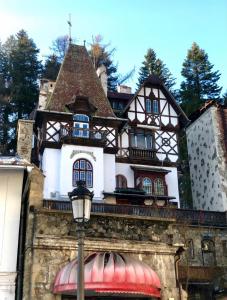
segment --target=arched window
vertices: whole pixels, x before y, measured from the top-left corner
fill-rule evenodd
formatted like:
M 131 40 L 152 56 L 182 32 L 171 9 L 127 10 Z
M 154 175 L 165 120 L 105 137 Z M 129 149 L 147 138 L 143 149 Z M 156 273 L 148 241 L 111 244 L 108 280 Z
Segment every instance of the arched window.
M 143 177 L 143 187 L 144 191 L 148 194 L 152 194 L 152 182 L 150 178 L 145 177 L 144 179 Z
M 73 186 L 76 186 L 76 182 L 79 180 L 82 180 L 86 182 L 86 187 L 89 188 L 93 187 L 93 169 L 92 165 L 88 160 L 84 159 L 79 159 L 75 161 L 73 165 Z
M 116 187 L 119 188 L 127 188 L 127 178 L 126 180 L 125 176 L 121 175 L 117 175 L 116 178 Z
M 162 179 L 158 178 L 156 180 L 155 178 L 154 185 L 154 191 L 155 195 L 163 195 L 165 194 L 164 189 L 164 184 Z

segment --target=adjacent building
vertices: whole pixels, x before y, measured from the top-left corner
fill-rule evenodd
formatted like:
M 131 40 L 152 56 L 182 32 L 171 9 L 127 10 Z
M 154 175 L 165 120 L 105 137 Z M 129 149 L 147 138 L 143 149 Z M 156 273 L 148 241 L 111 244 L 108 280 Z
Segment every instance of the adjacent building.
M 18 257 L 19 246 L 21 245 L 19 236 L 21 220 L 21 210 L 27 185 L 26 184 L 28 178 L 29 164 L 28 162 L 18 157 L 12 156 L 11 157 L 1 156 L 0 159 L 0 299 L 9 300 L 15 300 L 15 292 L 16 284 L 20 271 Z
M 189 160 L 193 203 L 195 209 L 217 211 L 227 211 L 227 148 L 227 108 L 223 106 L 218 105 L 214 102 L 210 101 L 205 104 L 202 108 L 192 115 L 192 121 L 186 130 Z

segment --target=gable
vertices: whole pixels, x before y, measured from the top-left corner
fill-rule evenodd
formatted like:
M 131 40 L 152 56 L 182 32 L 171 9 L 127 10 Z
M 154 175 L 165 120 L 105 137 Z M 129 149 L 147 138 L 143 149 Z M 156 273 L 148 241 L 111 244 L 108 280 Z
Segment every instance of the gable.
M 133 99 L 127 109 L 130 122 L 140 124 L 151 126 L 158 126 L 156 127 L 165 126 L 170 126 L 176 128 L 179 124 L 179 120 L 178 113 L 176 109 L 173 105 L 165 91 L 163 87 L 146 85 L 143 85 Z

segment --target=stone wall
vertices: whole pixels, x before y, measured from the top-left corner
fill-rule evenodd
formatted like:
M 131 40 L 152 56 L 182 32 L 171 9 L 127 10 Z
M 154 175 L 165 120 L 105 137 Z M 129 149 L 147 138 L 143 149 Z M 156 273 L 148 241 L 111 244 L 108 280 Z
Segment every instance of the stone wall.
M 162 299 L 179 298 L 179 291 L 176 285 L 176 279 L 174 258 L 179 245 L 173 246 L 173 239 L 169 237 L 173 231 L 172 223 L 168 222 L 161 222 L 131 218 L 96 215 L 92 215 L 91 222 L 87 225 L 86 232 L 85 249 L 86 255 L 98 251 L 112 251 L 131 254 L 130 255 L 147 263 L 159 275 L 162 286 Z M 75 258 L 77 254 L 77 246 L 76 227 L 72 220 L 72 213 L 59 212 L 42 209 L 36 209 L 29 214 L 29 222 L 30 234 L 27 235 L 27 247 L 24 282 L 24 300 L 37 299 L 58 299 L 59 296 L 53 295 L 51 291 L 54 279 L 58 271 L 69 261 Z
M 193 201 L 194 208 L 203 210 L 222 211 L 227 210 L 227 190 L 222 189 L 226 184 L 227 175 L 224 171 L 226 168 L 221 140 L 220 129 L 216 107 L 211 107 L 189 126 L 186 131 L 187 135 L 187 140 L 189 159 L 191 182 Z
M 31 158 L 32 142 L 33 127 L 34 121 L 30 120 L 20 120 L 18 121 L 17 132 L 17 154 L 22 158 L 29 162 L 30 162 Z

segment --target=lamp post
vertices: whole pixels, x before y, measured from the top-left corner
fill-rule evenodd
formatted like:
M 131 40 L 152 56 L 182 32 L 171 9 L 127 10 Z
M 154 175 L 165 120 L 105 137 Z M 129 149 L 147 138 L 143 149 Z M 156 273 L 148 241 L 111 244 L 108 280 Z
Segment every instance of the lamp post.
M 84 300 L 84 234 L 84 224 L 90 220 L 91 204 L 93 196 L 93 192 L 90 192 L 86 187 L 86 182 L 81 180 L 77 181 L 77 187 L 73 191 L 68 193 L 68 195 L 72 203 L 73 216 L 74 220 L 77 224 L 78 244 L 78 249 L 77 270 L 77 300 Z

